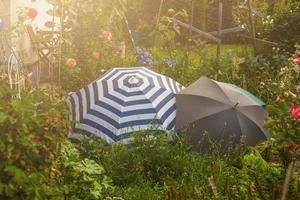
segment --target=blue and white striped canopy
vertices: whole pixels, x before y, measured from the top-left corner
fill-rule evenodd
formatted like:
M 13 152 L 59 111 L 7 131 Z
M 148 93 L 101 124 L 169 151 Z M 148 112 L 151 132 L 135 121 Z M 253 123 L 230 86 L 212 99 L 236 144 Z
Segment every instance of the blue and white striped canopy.
M 152 129 L 166 131 L 173 130 L 175 126 L 176 111 L 175 98 L 175 94 L 182 90 L 183 86 L 170 78 L 152 71 L 144 67 L 137 67 L 133 68 L 115 68 L 109 71 L 101 77 L 78 92 L 70 94 L 71 119 L 78 122 L 75 126 L 74 132 L 79 133 L 83 133 L 88 135 L 93 134 L 102 138 L 110 143 L 117 142 L 125 142 L 129 140 L 133 132 L 141 130 L 145 130 Z

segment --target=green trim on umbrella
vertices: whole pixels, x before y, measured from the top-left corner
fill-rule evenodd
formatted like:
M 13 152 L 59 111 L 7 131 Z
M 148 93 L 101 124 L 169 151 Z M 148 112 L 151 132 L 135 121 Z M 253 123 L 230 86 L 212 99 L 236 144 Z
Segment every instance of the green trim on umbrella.
M 266 103 L 251 93 L 244 89 L 236 85 L 228 83 L 224 83 L 226 84 L 233 87 L 238 89 L 244 94 L 250 98 L 259 105 L 261 106 L 265 106 L 266 104 Z

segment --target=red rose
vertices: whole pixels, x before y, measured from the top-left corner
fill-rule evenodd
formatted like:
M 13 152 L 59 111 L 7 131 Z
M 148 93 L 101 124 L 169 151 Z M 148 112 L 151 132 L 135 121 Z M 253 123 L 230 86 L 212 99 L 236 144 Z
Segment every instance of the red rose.
M 295 121 L 296 121 L 300 120 L 300 107 L 295 107 L 294 103 L 293 105 L 292 103 L 290 110 L 291 113 Z
M 70 58 L 67 60 L 67 64 L 70 68 L 74 68 L 77 64 L 76 60 L 72 58 Z
M 298 57 L 294 59 L 294 62 L 299 65 L 300 65 L 300 57 Z
M 34 8 L 29 8 L 27 14 L 27 16 L 33 20 L 35 19 L 35 18 L 38 14 L 37 10 Z
M 297 153 L 297 152 L 299 149 L 299 145 L 295 144 L 293 144 L 290 149 L 293 153 Z

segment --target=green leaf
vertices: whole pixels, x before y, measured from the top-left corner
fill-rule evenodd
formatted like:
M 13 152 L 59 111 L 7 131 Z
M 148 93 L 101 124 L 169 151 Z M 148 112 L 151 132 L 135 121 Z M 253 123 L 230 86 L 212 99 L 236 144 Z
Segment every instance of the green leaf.
M 277 115 L 281 113 L 281 110 L 279 109 L 275 106 L 271 105 L 267 105 L 266 108 L 270 115 Z
M 27 176 L 24 171 L 15 166 L 7 166 L 4 168 L 4 172 L 6 172 L 10 174 L 12 177 L 13 175 L 13 181 L 18 184 L 23 184 L 21 183 L 26 182 L 27 178 Z

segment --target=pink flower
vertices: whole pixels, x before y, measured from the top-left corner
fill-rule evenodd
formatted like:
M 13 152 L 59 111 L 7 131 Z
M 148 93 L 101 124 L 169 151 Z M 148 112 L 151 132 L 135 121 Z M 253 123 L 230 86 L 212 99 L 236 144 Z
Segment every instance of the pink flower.
M 85 48 L 83 49 L 84 53 L 88 53 L 87 54 L 92 52 L 92 49 L 90 48 Z
M 297 152 L 299 149 L 300 148 L 299 145 L 295 144 L 292 144 L 290 148 L 290 149 L 293 153 L 297 153 Z
M 116 54 L 119 56 L 121 56 L 123 52 L 123 48 L 116 48 Z
M 300 120 L 300 107 L 295 107 L 294 103 L 293 105 L 292 103 L 290 111 L 295 121 L 296 121 Z
M 104 41 L 105 42 L 110 42 L 112 39 L 112 33 L 108 31 L 104 31 L 102 34 L 102 38 Z
M 67 64 L 70 68 L 74 68 L 77 64 L 76 60 L 72 58 L 70 58 L 67 60 Z
M 33 20 L 35 19 L 35 18 L 38 14 L 37 10 L 34 8 L 29 8 L 27 14 L 27 16 Z
M 294 59 L 294 62 L 299 65 L 300 65 L 300 57 L 298 57 Z

